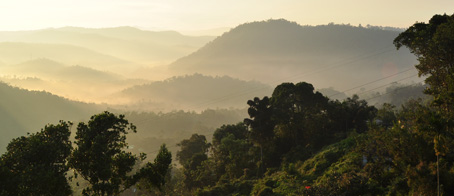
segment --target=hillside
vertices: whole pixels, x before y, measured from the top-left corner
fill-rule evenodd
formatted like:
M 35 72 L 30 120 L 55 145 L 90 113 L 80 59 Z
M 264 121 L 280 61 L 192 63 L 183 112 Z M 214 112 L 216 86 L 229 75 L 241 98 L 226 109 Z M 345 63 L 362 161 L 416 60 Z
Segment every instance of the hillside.
M 253 79 L 275 85 L 281 82 L 291 81 L 307 81 L 321 88 L 333 87 L 340 90 L 394 74 L 412 67 L 416 62 L 416 58 L 406 50 L 397 51 L 393 45 L 393 39 L 398 35 L 399 31 L 384 30 L 377 28 L 366 28 L 347 25 L 336 25 L 332 24 L 319 26 L 304 26 L 284 20 L 270 20 L 266 21 L 247 23 L 237 27 L 217 38 L 196 52 L 184 57 L 169 65 L 170 70 L 179 73 L 198 73 L 214 75 L 227 75 L 244 79 Z M 413 72 L 399 75 L 382 82 L 389 82 L 417 72 Z
M 162 108 L 161 110 L 179 109 L 200 111 L 206 108 L 243 108 L 247 106 L 245 100 L 251 99 L 255 97 L 269 96 L 272 90 L 270 86 L 254 81 L 246 81 L 232 78 L 227 76 L 217 77 L 206 76 L 199 74 L 190 75 L 175 77 L 162 81 L 158 81 L 146 84 L 133 86 L 124 90 L 117 95 L 111 97 L 115 98 L 117 97 L 121 100 L 141 105 L 143 108 L 136 108 L 140 110 L 145 109 L 144 105 L 149 104 L 150 107 L 155 109 Z
M 69 120 L 77 122 L 80 120 L 84 120 L 93 114 L 103 110 L 103 106 L 72 101 L 51 94 L 47 92 L 39 91 L 30 91 L 10 86 L 4 83 L 0 83 L 0 133 L 2 136 L 0 139 L 0 152 L 4 151 L 7 144 L 11 139 L 24 135 L 28 132 L 32 133 L 38 131 L 49 123 L 56 123 L 60 120 Z
M 0 80 L 8 83 L 12 85 L 31 90 L 45 91 L 71 99 L 76 100 L 81 100 L 91 102 L 103 102 L 102 98 L 120 90 L 128 87 L 146 82 L 145 80 L 129 79 L 125 77 L 111 72 L 101 71 L 86 67 L 77 65 L 68 65 L 45 58 L 39 58 L 17 64 L 0 66 Z

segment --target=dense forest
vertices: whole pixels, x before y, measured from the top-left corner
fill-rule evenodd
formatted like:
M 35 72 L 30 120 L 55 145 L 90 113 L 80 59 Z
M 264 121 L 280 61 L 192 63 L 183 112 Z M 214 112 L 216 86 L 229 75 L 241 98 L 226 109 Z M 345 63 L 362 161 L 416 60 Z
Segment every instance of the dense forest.
M 427 23 L 417 23 L 395 36 L 393 43 L 397 49 L 406 48 L 418 58 L 416 67 L 419 76 L 425 78 L 425 85 L 401 86 L 397 84 L 388 88 L 386 92 L 371 95 L 363 100 L 357 94 L 342 100 L 331 99 L 329 95 L 318 92 L 313 85 L 307 82 L 287 82 L 277 85 L 270 96 L 256 97 L 245 100 L 247 111 L 245 120 L 237 120 L 242 117 L 234 110 L 206 110 L 198 114 L 188 112 L 152 113 L 141 113 L 131 112 L 124 115 L 97 111 L 96 105 L 72 102 L 44 92 L 31 92 L 12 87 L 2 83 L 0 90 L 11 93 L 0 100 L 2 111 L 12 112 L 3 114 L 4 124 L 13 123 L 21 119 L 33 122 L 10 104 L 17 101 L 13 93 L 35 95 L 24 99 L 46 99 L 49 105 L 31 105 L 31 100 L 23 100 L 24 108 L 32 107 L 36 110 L 52 110 L 52 105 L 59 104 L 63 105 L 60 118 L 74 118 L 87 113 L 85 109 L 75 116 L 65 116 L 65 109 L 72 110 L 88 107 L 95 113 L 87 122 L 79 122 L 76 127 L 71 121 L 50 122 L 40 131 L 12 139 L 0 159 L 0 195 L 69 195 L 73 194 L 94 195 L 326 195 L 454 195 L 454 132 L 453 128 L 454 106 L 454 15 L 434 15 Z M 177 142 L 178 149 L 173 158 L 168 146 L 159 144 L 159 151 L 149 153 L 135 149 L 127 139 L 134 138 L 140 124 L 150 131 L 148 137 L 159 137 L 160 124 L 168 129 L 174 121 L 188 120 L 174 127 L 168 134 L 173 138 L 177 135 L 185 138 Z M 404 100 L 402 94 L 394 93 L 398 88 L 407 94 L 423 90 L 424 98 L 417 93 L 411 96 L 421 98 Z M 376 106 L 367 102 L 372 99 L 395 100 Z M 188 76 L 173 79 L 158 84 L 164 84 L 192 78 Z M 141 88 L 151 88 L 152 84 L 133 87 L 128 93 Z M 190 130 L 200 129 L 198 133 L 184 132 L 185 127 Z M 220 126 L 222 117 L 228 119 L 229 123 Z M 154 160 L 147 158 L 147 154 L 153 154 Z M 222 80 L 234 80 L 225 76 Z M 251 81 L 251 85 L 262 85 Z M 195 74 L 195 78 L 205 78 Z M 214 133 L 208 129 L 215 127 Z

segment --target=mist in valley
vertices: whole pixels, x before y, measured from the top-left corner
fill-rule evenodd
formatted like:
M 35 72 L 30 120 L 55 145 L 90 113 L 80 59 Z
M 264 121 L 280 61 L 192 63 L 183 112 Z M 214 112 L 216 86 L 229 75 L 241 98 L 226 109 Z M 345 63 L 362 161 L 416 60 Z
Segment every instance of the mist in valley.
M 356 94 L 378 105 L 395 100 L 387 90 L 393 85 L 420 85 L 420 81 L 413 66 L 417 59 L 405 49 L 396 51 L 391 41 L 403 30 L 397 28 L 363 27 L 341 24 L 332 24 L 316 26 L 304 26 L 282 19 L 246 23 L 232 29 L 219 36 L 187 36 L 174 31 L 148 31 L 130 27 L 102 28 L 98 29 L 92 28 L 66 27 L 27 31 L 0 31 L 0 78 L 9 92 L 18 91 L 22 93 L 21 97 L 32 97 L 41 94 L 51 94 L 69 105 L 76 108 L 68 109 L 66 105 L 56 105 L 51 102 L 30 101 L 30 106 L 12 113 L 14 107 L 25 106 L 20 102 L 12 102 L 3 98 L 1 104 L 12 108 L 2 110 L 2 115 L 17 118 L 16 120 L 6 120 L 2 131 L 8 135 L 1 145 L 3 150 L 10 138 L 19 136 L 27 132 L 38 131 L 43 125 L 63 119 L 77 121 L 85 119 L 95 111 L 111 110 L 119 113 L 130 112 L 164 114 L 178 111 L 202 113 L 208 110 L 246 111 L 248 100 L 257 97 L 270 96 L 274 87 L 284 82 L 294 82 L 305 81 L 310 83 L 328 98 L 341 100 Z M 399 100 L 422 96 L 421 87 L 413 93 L 400 94 Z M 18 117 L 23 114 L 34 115 L 32 121 L 25 121 Z M 156 132 L 145 128 L 138 135 L 147 135 Z M 235 118 L 236 122 L 247 116 L 247 111 Z M 198 132 L 193 129 L 186 130 L 183 125 L 179 131 Z M 131 120 L 140 119 L 139 115 L 134 115 Z M 61 116 L 60 113 L 67 113 L 69 117 Z M 171 135 L 167 137 L 174 139 L 177 135 Z M 217 126 L 209 126 L 214 131 Z M 46 111 L 45 106 L 53 109 Z M 403 101 L 395 101 L 399 105 Z M 203 122 L 200 126 L 207 126 Z M 382 98 L 373 98 L 378 95 Z
M 133 27 L 93 28 L 68 27 L 23 31 L 0 31 L 0 135 L 0 153 L 5 152 L 7 144 L 14 138 L 39 131 L 48 123 L 54 124 L 62 120 L 77 122 L 87 122 L 93 114 L 108 111 L 118 114 L 124 114 L 129 121 L 137 126 L 138 132 L 128 135 L 129 152 L 149 154 L 147 161 L 153 160 L 162 143 L 166 143 L 174 158 L 181 146 L 177 144 L 196 133 L 207 136 L 208 141 L 212 140 L 213 134 L 220 126 L 241 122 L 250 115 L 251 100 L 272 95 L 275 87 L 283 83 L 308 82 L 325 97 L 338 103 L 357 95 L 371 105 L 380 108 L 387 102 L 399 107 L 410 99 L 429 99 L 422 92 L 427 88 L 414 67 L 418 60 L 407 48 L 396 49 L 392 41 L 406 29 L 387 27 L 350 25 L 333 23 L 315 26 L 303 25 L 283 19 L 249 22 L 225 31 L 221 36 L 205 35 L 187 35 L 174 31 L 150 31 Z M 70 129 L 75 132 L 76 126 Z

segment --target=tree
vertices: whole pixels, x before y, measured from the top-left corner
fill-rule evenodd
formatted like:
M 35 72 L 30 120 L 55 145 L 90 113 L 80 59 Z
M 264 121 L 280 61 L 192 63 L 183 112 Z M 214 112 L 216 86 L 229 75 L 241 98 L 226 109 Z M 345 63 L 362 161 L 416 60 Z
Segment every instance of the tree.
M 377 114 L 376 119 L 380 121 L 377 123 L 386 128 L 390 128 L 395 123 L 397 119 L 395 113 L 395 106 L 391 104 L 385 102 L 379 110 L 377 110 Z
M 245 174 L 252 173 L 252 170 L 255 169 L 255 161 L 257 161 L 257 158 L 252 152 L 257 149 L 253 147 L 251 142 L 248 139 L 248 133 L 247 126 L 243 123 L 239 123 L 235 125 L 224 125 L 216 130 L 213 135 L 213 147 L 212 145 L 213 158 L 216 165 L 216 174 L 218 178 L 229 180 L 241 177 Z
M 214 184 L 216 182 L 212 177 L 212 172 L 214 172 L 212 166 L 213 165 L 208 158 L 207 154 L 210 144 L 206 142 L 206 137 L 203 135 L 194 134 L 188 139 L 182 140 L 178 145 L 181 149 L 177 153 L 177 158 L 183 166 L 184 170 L 184 182 L 186 187 L 191 190 L 192 189 L 205 186 Z
M 137 181 L 140 187 L 142 187 L 147 190 L 151 191 L 156 188 L 160 191 L 162 191 L 162 187 L 165 185 L 166 181 L 165 181 L 169 173 L 170 168 L 172 159 L 172 155 L 168 149 L 164 143 L 160 148 L 159 152 L 155 159 L 153 164 L 149 162 L 134 175 L 129 182 L 128 186 L 134 185 Z
M 427 76 L 425 82 L 430 85 L 424 92 L 433 96 L 433 104 L 439 106 L 439 113 L 438 117 L 433 119 L 430 124 L 438 130 L 432 130 L 438 133 L 433 137 L 436 145 L 435 152 L 437 156 L 437 180 L 439 183 L 439 158 L 440 154 L 438 148 L 444 139 L 446 141 L 452 140 L 452 138 L 444 138 L 443 135 L 453 135 L 452 127 L 454 115 L 453 109 L 454 103 L 454 15 L 449 16 L 445 14 L 443 15 L 434 15 L 429 21 L 429 23 L 416 23 L 400 34 L 394 41 L 394 43 L 398 49 L 403 46 L 408 47 L 412 53 L 416 55 L 419 62 L 416 66 L 420 76 Z M 438 182 L 438 196 L 440 193 L 440 185 Z
M 353 94 L 352 98 L 348 98 L 344 101 L 342 103 L 342 110 L 346 119 L 345 123 L 347 124 L 345 125 L 347 130 L 352 129 L 356 130 L 358 133 L 362 133 L 368 130 L 368 122 L 372 121 L 375 117 L 377 113 L 377 109 L 373 106 L 368 106 L 368 103 L 364 100 L 360 100 L 358 96 Z
M 260 148 L 260 161 L 258 167 L 261 176 L 262 172 L 261 171 L 269 166 L 268 161 L 264 161 L 264 157 L 263 153 L 265 148 L 265 153 L 273 153 L 273 151 L 271 150 L 274 137 L 274 130 L 275 124 L 272 118 L 273 116 L 273 111 L 268 97 L 264 97 L 263 99 L 256 97 L 252 100 L 248 100 L 247 104 L 249 105 L 248 112 L 250 118 L 244 119 L 244 123 L 249 127 L 249 139 L 256 145 Z M 277 162 L 277 160 L 273 160 Z
M 430 87 L 424 92 L 434 96 L 434 103 L 442 106 L 446 110 L 451 111 L 454 103 L 454 15 L 451 16 L 445 15 L 434 15 L 429 21 L 429 23 L 416 23 L 400 34 L 395 38 L 394 43 L 398 50 L 401 46 L 405 46 L 409 48 L 411 52 L 417 56 L 419 62 L 416 66 L 420 76 L 429 76 L 424 80 Z
M 316 136 L 320 135 L 320 133 L 324 131 L 323 127 L 326 122 L 326 115 L 325 117 L 328 102 L 328 98 L 324 97 L 320 92 L 314 92 L 313 85 L 305 82 L 301 82 L 296 84 L 290 83 L 284 83 L 276 87 L 273 92 L 271 100 L 273 111 L 273 118 L 276 123 L 276 134 L 278 133 L 281 138 L 286 139 L 286 144 L 294 144 L 289 147 L 294 147 L 298 145 L 306 146 L 308 144 L 313 147 L 313 142 Z
M 73 151 L 69 162 L 70 166 L 76 170 L 82 177 L 90 183 L 90 186 L 83 190 L 83 195 L 117 195 L 129 187 L 133 185 L 140 179 L 137 175 L 142 176 L 147 176 L 144 174 L 137 174 L 134 177 L 126 175 L 132 171 L 133 167 L 139 159 L 136 155 L 124 151 L 128 146 L 126 142 L 126 135 L 131 131 L 136 133 L 136 127 L 125 119 L 123 114 L 118 116 L 107 112 L 92 116 L 87 124 L 82 122 L 78 125 L 75 140 L 77 146 Z M 144 172 L 152 170 L 152 165 L 147 165 L 142 171 Z M 168 161 L 164 161 L 163 165 L 170 164 Z M 142 155 L 140 159 L 144 160 L 146 156 Z M 166 152 L 163 156 L 169 157 Z
M 180 163 L 180 164 L 184 166 L 184 165 L 188 164 L 189 161 L 191 161 L 192 157 L 197 154 L 205 154 L 207 153 L 210 146 L 210 145 L 207 141 L 205 135 L 194 134 L 188 139 L 182 140 L 178 145 L 181 149 L 178 151 L 176 156 Z
M 21 137 L 14 139 L 8 144 L 6 153 L 0 157 L 0 195 L 70 195 L 72 192 L 70 187 L 66 178 L 66 174 L 68 170 L 67 159 L 71 152 L 71 142 L 69 141 L 71 122 L 60 121 L 58 125 L 46 125 L 40 132 Z
M 262 99 L 256 97 L 252 100 L 248 100 L 247 104 L 249 105 L 248 112 L 250 118 L 243 119 L 245 124 L 250 127 L 250 131 L 249 138 L 255 143 L 262 147 L 268 143 L 274 136 L 274 121 L 272 120 L 272 116 L 273 112 L 271 107 L 270 100 L 267 96 Z

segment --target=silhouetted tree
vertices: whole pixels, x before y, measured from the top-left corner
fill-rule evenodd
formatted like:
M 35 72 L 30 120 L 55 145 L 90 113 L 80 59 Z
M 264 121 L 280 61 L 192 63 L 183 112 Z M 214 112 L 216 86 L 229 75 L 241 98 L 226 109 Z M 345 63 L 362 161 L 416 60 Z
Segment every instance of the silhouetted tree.
M 452 111 L 452 107 L 454 103 L 454 15 L 449 16 L 445 14 L 443 15 L 434 15 L 429 21 L 429 23 L 416 23 L 400 34 L 395 38 L 394 43 L 398 49 L 403 46 L 408 47 L 412 53 L 418 57 L 419 64 L 416 65 L 420 76 L 429 76 L 424 80 L 430 87 L 424 92 L 434 96 L 434 102 L 440 105 L 444 105 L 444 109 Z
M 158 154 L 155 158 L 153 163 L 149 162 L 143 167 L 127 181 L 125 188 L 131 186 L 138 182 L 139 187 L 143 188 L 149 191 L 154 191 L 152 190 L 158 188 L 158 191 L 162 191 L 162 187 L 166 184 L 166 179 L 170 171 L 170 169 L 172 158 L 171 152 L 167 148 L 164 143 L 160 148 Z
M 139 157 L 129 152 L 124 151 L 128 146 L 126 142 L 126 135 L 131 131 L 136 133 L 136 127 L 125 119 L 123 114 L 118 116 L 108 112 L 105 112 L 100 114 L 92 116 L 88 124 L 83 123 L 79 123 L 75 137 L 77 146 L 74 150 L 69 161 L 70 166 L 75 169 L 77 173 L 90 183 L 90 186 L 83 190 L 83 195 L 117 195 L 134 184 L 139 180 L 144 178 L 154 185 L 159 187 L 163 184 L 164 176 L 167 171 L 171 161 L 171 156 L 165 146 L 162 146 L 160 152 L 156 158 L 154 164 L 148 163 L 136 174 L 128 176 L 139 159 Z M 140 157 L 143 161 L 146 157 L 143 153 Z
M 69 141 L 71 122 L 60 121 L 58 125 L 46 125 L 40 132 L 17 138 L 12 140 L 7 147 L 7 151 L 0 159 L 0 195 L 70 195 L 72 192 L 70 187 L 66 178 L 66 174 L 68 170 L 67 159 L 71 152 L 71 142 Z

